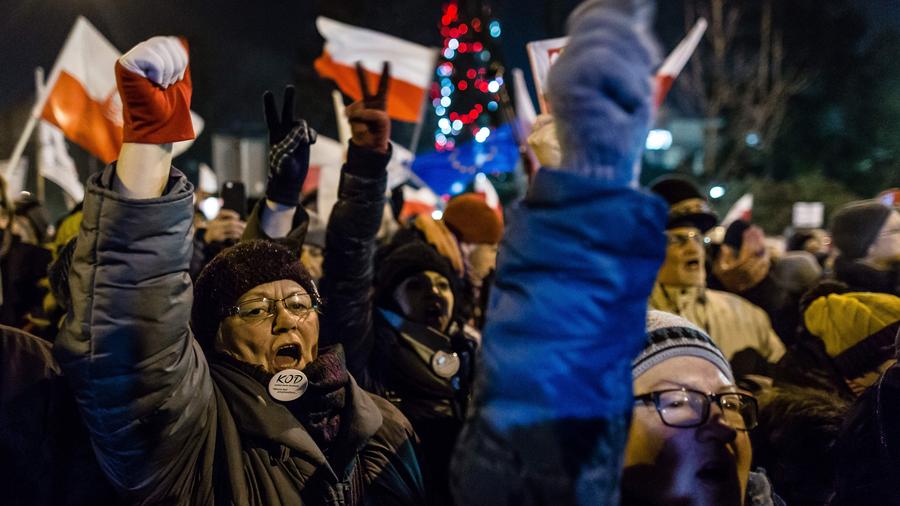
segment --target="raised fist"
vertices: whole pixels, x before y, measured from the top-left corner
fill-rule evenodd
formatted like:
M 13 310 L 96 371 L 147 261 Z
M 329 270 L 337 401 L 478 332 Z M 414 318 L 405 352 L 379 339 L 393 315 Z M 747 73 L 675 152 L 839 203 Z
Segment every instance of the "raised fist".
M 653 3 L 647 0 L 588 0 L 579 6 L 569 18 L 570 41 L 549 72 L 547 94 L 556 124 L 564 169 L 607 180 L 614 185 L 634 184 L 637 178 L 636 167 L 650 124 L 652 112 L 652 75 L 658 59 L 658 49 L 651 32 Z
M 387 92 L 390 79 L 390 64 L 385 61 L 382 74 L 375 93 L 370 95 L 365 73 L 361 65 L 357 63 L 356 67 L 363 98 L 346 107 L 346 112 L 351 128 L 351 141 L 357 146 L 384 154 L 388 152 L 390 137 L 390 119 L 386 111 L 387 105 Z
M 187 46 L 183 40 L 172 36 L 156 36 L 142 42 L 120 57 L 115 66 L 116 80 L 123 108 L 124 132 L 124 141 L 130 143 L 163 144 L 192 139 L 195 137 L 191 120 L 190 103 L 192 90 Z
M 276 105 L 274 96 L 269 90 L 264 93 L 264 112 L 269 134 L 270 145 L 269 156 L 269 173 L 266 190 L 266 198 L 270 201 L 289 206 L 298 206 L 300 201 L 300 193 L 309 168 L 310 146 L 316 142 L 317 134 L 315 130 L 308 127 L 305 121 L 294 116 L 294 102 L 295 90 L 293 86 L 286 86 L 280 116 Z

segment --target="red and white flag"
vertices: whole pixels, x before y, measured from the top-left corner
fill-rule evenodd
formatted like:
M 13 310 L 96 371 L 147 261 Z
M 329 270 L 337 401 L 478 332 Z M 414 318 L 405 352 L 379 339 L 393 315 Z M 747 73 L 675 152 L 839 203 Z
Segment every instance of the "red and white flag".
M 749 223 L 751 221 L 754 198 L 752 194 L 748 193 L 738 199 L 728 212 L 722 221 L 721 226 L 726 228 L 735 221 L 740 220 L 745 221 Z
M 324 17 L 317 17 L 316 24 L 325 41 L 323 53 L 315 62 L 315 68 L 322 77 L 332 79 L 345 94 L 357 101 L 362 98 L 355 66 L 357 62 L 361 63 L 370 82 L 377 82 L 384 60 L 391 63 L 391 80 L 388 93 L 388 114 L 396 120 L 418 123 L 426 93 L 430 88 L 435 69 L 437 50 L 379 32 L 346 24 Z
M 658 70 L 656 75 L 655 104 L 657 108 L 663 103 L 675 80 L 681 72 L 695 51 L 707 28 L 708 24 L 705 18 L 700 18 L 696 22 L 688 34 L 676 47 L 666 59 Z
M 60 128 L 67 138 L 76 143 L 107 164 L 116 159 L 122 143 L 122 108 L 116 85 L 114 66 L 121 53 L 85 18 L 79 15 L 50 73 L 46 87 L 48 91 L 40 114 L 41 118 Z M 195 133 L 199 135 L 203 127 L 203 120 L 192 111 L 191 115 Z M 176 142 L 173 149 L 176 155 L 185 151 L 193 141 Z

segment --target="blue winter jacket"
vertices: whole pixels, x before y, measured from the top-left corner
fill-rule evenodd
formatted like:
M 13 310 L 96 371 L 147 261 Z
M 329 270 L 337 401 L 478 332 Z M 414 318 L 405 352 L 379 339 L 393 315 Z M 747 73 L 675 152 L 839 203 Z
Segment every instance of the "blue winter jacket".
M 492 504 L 617 504 L 619 476 L 632 405 L 631 361 L 643 344 L 648 296 L 665 252 L 666 204 L 650 194 L 595 178 L 546 169 L 539 172 L 526 199 L 511 212 L 498 260 L 498 271 L 487 314 L 475 405 L 454 456 L 452 481 L 457 504 Z

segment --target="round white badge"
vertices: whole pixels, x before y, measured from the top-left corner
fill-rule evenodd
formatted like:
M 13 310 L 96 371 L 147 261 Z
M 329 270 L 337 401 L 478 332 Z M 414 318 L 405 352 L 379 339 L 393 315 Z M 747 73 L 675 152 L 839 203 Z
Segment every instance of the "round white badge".
M 452 378 L 459 370 L 460 366 L 460 360 L 457 353 L 448 353 L 444 351 L 437 351 L 432 357 L 431 362 L 432 370 L 440 377 L 446 379 Z
M 279 401 L 285 402 L 295 400 L 304 394 L 308 386 L 308 380 L 306 376 L 302 371 L 294 369 L 285 369 L 275 374 L 270 381 L 268 386 L 268 390 L 271 397 Z

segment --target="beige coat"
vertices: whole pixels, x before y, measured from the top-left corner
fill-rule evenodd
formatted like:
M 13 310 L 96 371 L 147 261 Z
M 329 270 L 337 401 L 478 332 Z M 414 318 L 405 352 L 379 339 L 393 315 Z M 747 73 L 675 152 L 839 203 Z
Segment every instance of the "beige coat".
M 769 318 L 763 310 L 739 296 L 727 292 L 698 287 L 687 287 L 665 286 L 658 283 L 654 287 L 649 303 L 651 308 L 676 314 L 682 316 L 705 330 L 729 360 L 738 352 L 747 348 L 751 348 L 757 351 L 771 363 L 777 362 L 785 353 L 784 345 L 772 328 Z

